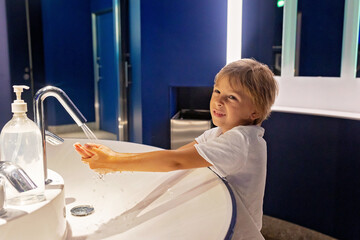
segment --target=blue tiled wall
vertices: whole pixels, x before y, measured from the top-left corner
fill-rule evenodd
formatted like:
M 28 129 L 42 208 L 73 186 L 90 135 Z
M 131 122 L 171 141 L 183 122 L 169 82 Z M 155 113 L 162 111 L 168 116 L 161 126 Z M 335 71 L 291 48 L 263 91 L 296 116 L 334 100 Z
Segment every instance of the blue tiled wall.
M 227 5 L 226 1 L 208 0 L 193 1 L 189 0 L 176 0 L 172 1 L 160 0 L 158 1 L 140 1 L 130 2 L 131 15 L 130 20 L 133 25 L 137 24 L 140 29 L 131 29 L 133 33 L 130 43 L 133 69 L 132 76 L 133 85 L 131 101 L 135 99 L 136 104 L 131 106 L 132 124 L 130 134 L 133 141 L 165 148 L 169 148 L 170 130 L 170 95 L 171 87 L 178 86 L 194 87 L 199 86 L 212 86 L 215 74 L 225 65 L 226 53 L 226 27 Z M 141 114 L 141 121 L 136 121 L 136 112 Z M 136 89 L 141 86 L 141 90 Z M 140 129 L 141 133 L 137 133 Z

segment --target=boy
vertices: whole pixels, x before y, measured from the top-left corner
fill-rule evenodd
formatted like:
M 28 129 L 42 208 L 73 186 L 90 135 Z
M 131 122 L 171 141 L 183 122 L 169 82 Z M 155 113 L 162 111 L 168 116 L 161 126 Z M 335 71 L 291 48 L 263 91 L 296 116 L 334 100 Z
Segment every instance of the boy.
M 265 185 L 266 169 L 266 144 L 263 138 L 264 129 L 259 126 L 269 115 L 278 91 L 277 84 L 272 73 L 267 66 L 251 59 L 243 59 L 226 65 L 216 76 L 212 96 L 210 102 L 210 110 L 213 123 L 217 127 L 206 131 L 192 142 L 176 150 L 167 150 L 143 153 L 117 153 L 102 145 L 94 144 L 87 144 L 83 146 L 75 143 L 75 148 L 82 157 L 83 161 L 89 164 L 90 168 L 100 171 L 167 171 L 205 167 L 210 167 L 219 175 L 228 181 L 235 195 L 237 211 L 237 220 L 234 232 L 233 239 L 263 239 L 260 233 L 262 222 L 262 208 Z

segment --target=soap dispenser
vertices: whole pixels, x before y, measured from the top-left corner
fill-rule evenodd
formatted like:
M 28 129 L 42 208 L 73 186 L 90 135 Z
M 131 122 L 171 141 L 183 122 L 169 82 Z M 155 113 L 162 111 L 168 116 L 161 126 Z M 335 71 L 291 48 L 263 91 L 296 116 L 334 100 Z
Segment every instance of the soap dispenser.
M 22 89 L 29 89 L 29 86 L 18 85 L 14 85 L 13 88 L 16 95 L 16 99 L 11 105 L 13 116 L 12 118 L 3 128 L 0 135 L 0 143 L 1 161 L 10 161 L 20 166 L 34 182 L 37 186 L 37 188 L 32 190 L 20 193 L 15 190 L 12 186 L 8 185 L 6 187 L 6 203 L 12 205 L 25 205 L 41 201 L 45 199 L 44 193 L 45 189 L 44 176 L 44 172 L 41 131 L 36 124 L 28 118 L 26 114 L 27 110 L 27 105 L 21 98 Z

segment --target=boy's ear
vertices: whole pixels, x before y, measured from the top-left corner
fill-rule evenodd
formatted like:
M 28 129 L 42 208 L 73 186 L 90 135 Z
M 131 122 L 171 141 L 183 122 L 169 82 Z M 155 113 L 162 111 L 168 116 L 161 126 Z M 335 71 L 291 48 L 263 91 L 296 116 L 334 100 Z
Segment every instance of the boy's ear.
M 261 117 L 260 116 L 260 115 L 258 111 L 254 111 L 251 115 L 251 117 L 250 115 L 251 120 L 255 120 Z

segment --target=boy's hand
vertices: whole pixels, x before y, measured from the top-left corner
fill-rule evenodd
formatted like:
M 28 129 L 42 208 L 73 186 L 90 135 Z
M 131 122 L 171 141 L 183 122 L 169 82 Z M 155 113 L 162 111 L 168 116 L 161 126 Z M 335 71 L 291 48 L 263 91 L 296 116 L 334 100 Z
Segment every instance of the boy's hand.
M 73 145 L 76 151 L 81 155 L 82 159 L 86 159 L 91 157 L 95 154 L 90 153 L 92 152 L 87 151 L 85 147 L 84 147 L 79 143 L 78 142 Z
M 74 146 L 76 151 L 81 155 L 82 159 L 83 162 L 89 164 L 90 168 L 93 169 L 107 169 L 111 166 L 108 165 L 113 162 L 113 158 L 116 154 L 116 152 L 105 146 L 100 144 L 88 143 L 83 146 L 79 143 L 75 143 Z

